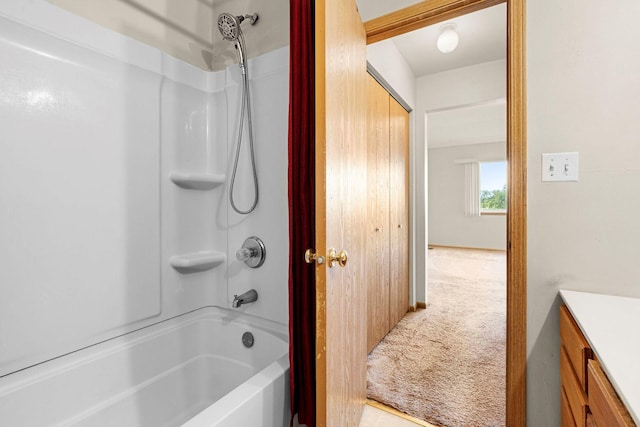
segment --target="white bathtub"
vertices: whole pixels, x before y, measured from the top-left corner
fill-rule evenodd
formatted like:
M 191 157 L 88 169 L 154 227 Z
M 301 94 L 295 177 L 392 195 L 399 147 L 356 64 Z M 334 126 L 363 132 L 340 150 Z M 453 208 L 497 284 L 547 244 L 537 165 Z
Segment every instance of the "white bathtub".
M 288 347 L 286 326 L 223 309 L 207 307 L 0 378 L 0 426 L 124 426 L 253 427 L 283 427 L 289 425 Z M 242 342 L 242 334 L 248 331 L 255 337 L 253 347 L 247 349 Z

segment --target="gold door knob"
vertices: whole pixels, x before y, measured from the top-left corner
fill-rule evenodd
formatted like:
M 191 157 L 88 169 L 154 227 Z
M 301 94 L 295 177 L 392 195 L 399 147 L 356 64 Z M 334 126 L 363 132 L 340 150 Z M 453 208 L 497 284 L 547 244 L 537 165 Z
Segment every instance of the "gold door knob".
M 325 260 L 324 256 L 319 256 L 315 253 L 313 249 L 307 249 L 305 252 L 305 262 L 309 264 L 314 264 L 312 263 L 316 262 L 321 265 L 324 264 Z
M 328 256 L 328 264 L 331 269 L 336 262 L 340 267 L 345 267 L 348 261 L 348 256 L 347 252 L 343 250 L 338 253 L 336 251 L 334 248 L 330 248 Z

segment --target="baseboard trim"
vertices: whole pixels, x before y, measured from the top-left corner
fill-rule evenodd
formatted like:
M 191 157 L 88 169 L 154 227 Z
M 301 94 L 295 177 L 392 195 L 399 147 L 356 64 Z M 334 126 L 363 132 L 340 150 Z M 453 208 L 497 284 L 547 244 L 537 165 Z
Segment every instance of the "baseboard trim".
M 452 246 L 444 245 L 428 244 L 429 249 L 430 248 L 441 248 L 450 249 L 471 250 L 481 250 L 485 251 L 502 252 L 506 252 L 506 249 L 498 249 L 486 248 L 474 247 Z
M 421 426 L 426 427 L 435 427 L 435 426 L 427 422 L 413 417 L 381 403 L 367 398 L 366 404 L 373 407 L 391 414 L 398 417 L 414 423 Z
M 419 309 L 426 309 L 426 303 L 424 302 L 416 302 L 416 308 Z
M 413 312 L 417 311 L 417 309 L 416 305 L 410 305 L 409 308 L 408 312 L 409 310 L 409 312 Z

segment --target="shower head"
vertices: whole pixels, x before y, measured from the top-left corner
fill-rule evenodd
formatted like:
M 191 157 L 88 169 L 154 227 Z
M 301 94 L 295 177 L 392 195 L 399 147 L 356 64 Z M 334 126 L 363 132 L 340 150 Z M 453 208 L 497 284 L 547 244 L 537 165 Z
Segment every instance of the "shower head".
M 255 25 L 255 24 L 259 17 L 257 13 L 244 15 L 237 16 L 227 13 L 223 13 L 219 15 L 217 23 L 220 32 L 225 40 L 236 41 L 241 34 L 240 25 L 246 18 L 250 20 L 251 25 Z
M 219 30 L 225 40 L 233 41 L 237 40 L 240 34 L 240 24 L 244 19 L 243 15 L 237 17 L 227 13 L 222 13 L 219 17 L 217 22 Z
M 240 25 L 245 19 L 249 19 L 252 25 L 254 25 L 258 19 L 258 14 L 254 13 L 253 15 L 235 16 L 228 13 L 223 13 L 219 15 L 217 23 L 219 30 L 225 40 L 236 42 L 235 43 L 239 59 L 240 66 L 243 74 L 246 74 L 245 63 L 245 47 L 244 38 L 241 30 Z

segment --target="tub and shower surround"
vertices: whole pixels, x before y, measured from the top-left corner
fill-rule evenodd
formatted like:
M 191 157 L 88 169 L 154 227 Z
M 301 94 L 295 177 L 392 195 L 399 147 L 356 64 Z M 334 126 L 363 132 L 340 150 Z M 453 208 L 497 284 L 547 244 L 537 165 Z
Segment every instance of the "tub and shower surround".
M 0 64 L 0 202 L 0 223 L 2 268 L 0 272 L 0 406 L 12 400 L 25 384 L 39 381 L 43 372 L 57 364 L 83 360 L 95 345 L 115 338 L 125 348 L 131 347 L 127 334 L 206 307 L 230 308 L 233 294 L 256 288 L 260 296 L 257 302 L 224 313 L 225 322 L 245 314 L 256 324 L 273 321 L 286 324 L 287 285 L 286 154 L 287 102 L 287 48 L 250 60 L 255 120 L 262 198 L 259 211 L 246 218 L 234 218 L 228 211 L 227 176 L 233 139 L 230 135 L 237 105 L 234 67 L 215 73 L 193 68 L 160 52 L 53 7 L 45 1 L 16 2 L 0 1 L 0 57 L 12 59 Z M 253 272 L 235 260 L 235 252 L 249 235 L 259 235 L 267 245 L 267 262 Z M 137 379 L 139 365 L 130 358 L 117 373 Z M 10 405 L 0 416 L 19 421 L 22 408 Z M 101 405 L 108 406 L 116 395 L 105 395 Z M 72 387 L 99 387 L 80 382 L 70 383 Z M 121 394 L 145 387 L 139 383 Z M 73 418 L 89 408 L 77 408 Z M 207 338 L 213 343 L 218 339 L 214 333 Z
M 220 168 L 224 174 L 226 150 L 224 133 L 219 141 L 208 137 L 208 116 L 225 115 L 224 92 L 208 93 L 198 88 L 196 79 L 190 80 L 183 65 L 165 56 L 158 70 L 141 67 L 69 42 L 2 17 L 0 57 L 11 58 L 0 66 L 4 91 L 1 102 L 0 191 L 3 206 L 12 206 L 0 212 L 1 235 L 8 237 L 0 242 L 3 266 L 0 270 L 0 340 L 4 348 L 0 355 L 0 376 L 207 305 L 218 305 L 218 292 L 226 293 L 225 266 L 196 274 L 181 274 L 169 265 L 173 256 L 204 249 L 226 253 L 226 209 L 216 209 L 224 203 L 223 185 L 205 194 L 189 194 L 168 179 L 172 171 L 207 172 L 206 166 Z M 163 75 L 164 66 L 184 75 L 183 81 Z M 131 44 L 143 52 L 145 46 Z

